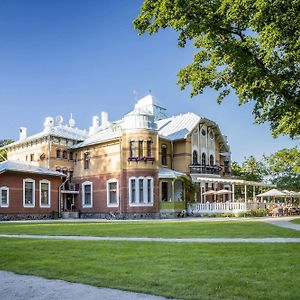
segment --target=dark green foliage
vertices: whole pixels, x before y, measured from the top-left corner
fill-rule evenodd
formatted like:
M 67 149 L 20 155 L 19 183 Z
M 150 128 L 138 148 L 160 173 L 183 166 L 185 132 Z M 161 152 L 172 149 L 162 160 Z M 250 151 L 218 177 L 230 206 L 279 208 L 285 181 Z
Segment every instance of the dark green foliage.
M 259 0 L 144 0 L 139 16 L 134 21 L 134 25 L 140 34 L 148 33 L 152 34 L 163 28 L 170 28 L 178 32 L 178 46 L 183 47 L 191 40 L 197 50 L 193 62 L 180 70 L 178 76 L 178 83 L 182 90 L 191 85 L 191 97 L 202 93 L 207 86 L 219 92 L 219 103 L 233 90 L 237 95 L 241 104 L 254 100 L 255 104 L 253 113 L 258 123 L 269 121 L 274 135 L 286 134 L 294 138 L 300 135 L 300 71 L 299 67 L 300 57 L 300 47 L 299 43 L 300 29 L 300 0 L 275 0 L 269 1 Z

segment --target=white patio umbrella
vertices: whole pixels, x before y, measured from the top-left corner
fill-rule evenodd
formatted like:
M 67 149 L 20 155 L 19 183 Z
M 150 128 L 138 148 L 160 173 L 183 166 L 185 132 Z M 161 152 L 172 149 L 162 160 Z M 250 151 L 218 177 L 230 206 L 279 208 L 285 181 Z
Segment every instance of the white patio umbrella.
M 208 190 L 210 191 L 207 191 L 201 194 L 204 195 L 214 195 L 217 193 L 213 190 Z
M 276 189 L 272 189 L 268 191 L 260 194 L 256 195 L 256 197 L 269 197 L 267 196 L 274 197 L 286 197 L 286 194 L 285 193 L 280 191 Z
M 223 189 L 216 192 L 217 195 L 232 194 L 233 192 L 229 190 Z

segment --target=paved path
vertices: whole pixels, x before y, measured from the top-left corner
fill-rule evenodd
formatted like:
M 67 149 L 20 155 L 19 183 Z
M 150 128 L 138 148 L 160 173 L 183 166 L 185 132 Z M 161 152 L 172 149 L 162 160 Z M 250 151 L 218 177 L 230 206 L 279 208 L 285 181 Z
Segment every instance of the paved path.
M 263 222 L 265 222 L 273 225 L 290 229 L 292 229 L 300 231 L 300 224 L 291 223 L 291 222 L 279 219 L 272 219 L 270 220 L 270 219 Z
M 83 284 L 66 282 L 61 280 L 50 280 L 34 276 L 22 275 L 18 275 L 10 272 L 0 271 L 0 300 L 48 300 L 52 299 L 54 300 L 58 299 L 71 300 L 105 300 L 163 300 L 167 298 L 137 293 L 123 291 L 114 289 L 104 288 L 99 288 Z
M 103 241 L 120 241 L 143 242 L 155 242 L 190 243 L 300 243 L 300 238 L 144 238 L 122 237 L 106 237 L 84 236 L 59 236 L 37 235 L 10 235 L 0 234 L 0 238 L 9 238 L 32 239 L 45 239 L 66 240 Z

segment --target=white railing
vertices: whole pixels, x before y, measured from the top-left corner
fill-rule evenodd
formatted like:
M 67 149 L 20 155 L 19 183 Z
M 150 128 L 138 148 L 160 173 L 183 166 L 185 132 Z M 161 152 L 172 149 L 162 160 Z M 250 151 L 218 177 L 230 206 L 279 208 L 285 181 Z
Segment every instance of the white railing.
M 221 213 L 230 212 L 234 213 L 246 211 L 252 209 L 256 209 L 258 208 L 257 203 L 234 202 L 227 202 L 225 203 L 196 203 L 188 204 L 188 206 L 187 210 L 189 214 L 199 214 L 206 213 L 210 214 L 215 213 Z

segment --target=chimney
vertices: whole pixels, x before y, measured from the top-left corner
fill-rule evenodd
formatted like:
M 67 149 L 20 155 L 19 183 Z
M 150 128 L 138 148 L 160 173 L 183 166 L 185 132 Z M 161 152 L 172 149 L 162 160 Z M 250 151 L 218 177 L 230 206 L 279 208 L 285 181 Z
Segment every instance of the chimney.
M 20 127 L 19 132 L 20 136 L 19 134 L 19 140 L 22 141 L 20 140 L 25 140 L 27 137 L 27 128 L 23 127 Z
M 96 133 L 99 129 L 99 117 L 97 116 L 93 116 L 92 121 L 92 125 L 89 129 L 89 135 L 92 135 Z
M 108 118 L 108 113 L 106 112 L 101 112 L 101 125 L 102 129 L 106 129 L 109 125 Z

